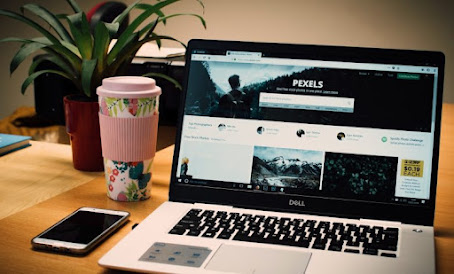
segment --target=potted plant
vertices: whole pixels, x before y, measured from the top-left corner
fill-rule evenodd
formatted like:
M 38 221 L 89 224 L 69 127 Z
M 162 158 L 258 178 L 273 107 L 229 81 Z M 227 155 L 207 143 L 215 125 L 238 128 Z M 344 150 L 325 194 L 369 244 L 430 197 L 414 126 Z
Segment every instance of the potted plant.
M 0 15 L 12 18 L 32 27 L 44 36 L 35 38 L 19 38 L 11 37 L 0 40 L 0 42 L 17 42 L 22 45 L 12 59 L 10 66 L 10 73 L 14 72 L 24 59 L 40 50 L 47 54 L 34 58 L 29 70 L 29 74 L 22 84 L 21 92 L 24 93 L 29 85 L 39 76 L 46 73 L 53 73 L 70 80 L 74 85 L 77 94 L 64 97 L 67 130 L 71 138 L 74 167 L 79 170 L 94 171 L 103 169 L 99 132 L 98 107 L 96 89 L 101 83 L 103 78 L 125 74 L 136 53 L 145 43 L 154 42 L 160 47 L 163 40 L 173 40 L 186 47 L 183 43 L 172 37 L 155 33 L 156 25 L 165 24 L 170 18 L 186 15 L 196 17 L 206 27 L 204 18 L 198 14 L 182 13 L 165 15 L 163 9 L 180 0 L 165 0 L 152 3 L 143 3 L 137 1 L 130 5 L 111 22 L 98 22 L 92 32 L 86 15 L 81 9 L 75 0 L 66 0 L 75 13 L 68 15 L 54 14 L 45 8 L 36 4 L 27 4 L 21 7 L 21 13 L 0 9 Z M 121 33 L 119 27 L 132 10 L 140 10 L 139 14 Z M 60 69 L 36 69 L 42 61 L 52 62 Z M 164 75 L 151 73 L 144 76 L 162 77 L 178 85 L 176 81 Z M 29 13 L 41 19 L 41 23 L 28 17 Z M 196 1 L 204 8 L 201 0 Z M 118 37 L 113 45 L 113 37 Z

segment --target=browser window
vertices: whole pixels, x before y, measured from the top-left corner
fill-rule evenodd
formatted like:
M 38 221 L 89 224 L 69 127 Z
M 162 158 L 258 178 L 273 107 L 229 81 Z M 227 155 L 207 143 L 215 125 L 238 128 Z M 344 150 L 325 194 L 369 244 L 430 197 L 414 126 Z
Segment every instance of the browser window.
M 191 57 L 179 160 L 178 182 L 247 191 L 260 191 L 336 198 L 388 203 L 423 204 L 430 198 L 430 182 L 434 126 L 437 71 L 435 67 L 345 62 L 268 57 L 266 53 L 235 51 L 220 52 L 196 50 Z M 428 118 L 427 112 L 433 113 L 432 119 Z

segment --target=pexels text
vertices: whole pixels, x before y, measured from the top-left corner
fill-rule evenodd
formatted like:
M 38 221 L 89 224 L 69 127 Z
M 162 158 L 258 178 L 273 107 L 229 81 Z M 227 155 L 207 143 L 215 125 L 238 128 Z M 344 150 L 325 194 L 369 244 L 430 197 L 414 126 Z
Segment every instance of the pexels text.
M 310 80 L 294 79 L 293 82 L 293 87 L 302 87 L 319 88 L 323 88 L 323 81 Z

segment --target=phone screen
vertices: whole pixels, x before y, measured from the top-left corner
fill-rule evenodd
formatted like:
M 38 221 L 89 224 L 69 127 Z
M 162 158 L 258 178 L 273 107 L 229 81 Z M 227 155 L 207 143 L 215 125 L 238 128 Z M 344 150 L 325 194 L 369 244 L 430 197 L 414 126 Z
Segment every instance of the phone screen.
M 87 244 L 122 218 L 122 216 L 86 211 L 79 211 L 39 237 L 49 239 L 82 244 Z

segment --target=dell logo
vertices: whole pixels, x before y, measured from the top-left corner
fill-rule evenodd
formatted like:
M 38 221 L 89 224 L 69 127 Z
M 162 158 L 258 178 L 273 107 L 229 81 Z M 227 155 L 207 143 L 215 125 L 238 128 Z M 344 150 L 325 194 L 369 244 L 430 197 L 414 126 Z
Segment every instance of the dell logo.
M 289 199 L 289 205 L 292 206 L 296 206 L 305 207 L 305 204 L 303 200 L 295 200 Z

